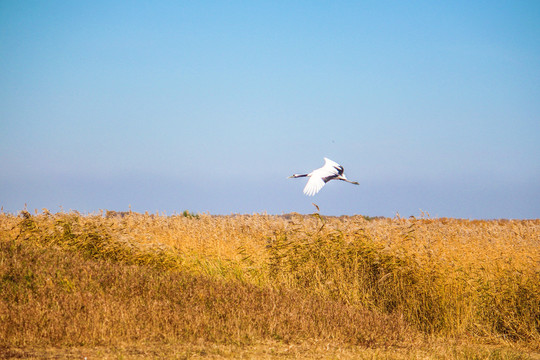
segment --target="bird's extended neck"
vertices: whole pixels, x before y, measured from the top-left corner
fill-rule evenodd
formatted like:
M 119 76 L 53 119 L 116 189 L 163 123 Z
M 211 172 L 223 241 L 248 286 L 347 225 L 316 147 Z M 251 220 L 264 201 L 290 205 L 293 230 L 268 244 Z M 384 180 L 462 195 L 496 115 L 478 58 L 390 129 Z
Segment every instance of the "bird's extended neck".
M 310 175 L 311 174 L 294 174 L 290 176 L 289 177 L 289 178 L 293 178 L 306 177 Z

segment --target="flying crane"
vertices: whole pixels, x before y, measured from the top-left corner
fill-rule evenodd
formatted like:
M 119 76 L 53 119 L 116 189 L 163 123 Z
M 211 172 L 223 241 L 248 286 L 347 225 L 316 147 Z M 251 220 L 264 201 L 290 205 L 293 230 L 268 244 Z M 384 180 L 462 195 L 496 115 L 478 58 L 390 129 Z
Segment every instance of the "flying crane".
M 359 183 L 355 181 L 348 180 L 344 174 L 344 168 L 337 163 L 325 157 L 325 162 L 324 166 L 320 168 L 315 170 L 308 174 L 294 174 L 288 178 L 310 177 L 303 191 L 307 196 L 312 196 L 319 192 L 324 185 L 329 181 L 334 179 L 348 182 L 352 184 L 359 185 Z

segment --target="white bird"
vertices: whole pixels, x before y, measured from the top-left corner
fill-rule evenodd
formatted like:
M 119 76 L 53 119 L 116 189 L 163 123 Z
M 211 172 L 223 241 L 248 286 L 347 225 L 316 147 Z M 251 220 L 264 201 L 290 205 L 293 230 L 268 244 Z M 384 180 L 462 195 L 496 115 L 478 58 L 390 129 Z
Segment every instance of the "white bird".
M 310 177 L 303 191 L 307 196 L 312 196 L 319 192 L 321 189 L 328 181 L 336 179 L 348 182 L 352 184 L 359 185 L 359 183 L 355 181 L 351 181 L 347 179 L 345 175 L 343 174 L 344 170 L 342 166 L 335 162 L 325 157 L 325 162 L 324 166 L 320 168 L 315 170 L 308 174 L 294 174 L 288 177 L 289 178 Z

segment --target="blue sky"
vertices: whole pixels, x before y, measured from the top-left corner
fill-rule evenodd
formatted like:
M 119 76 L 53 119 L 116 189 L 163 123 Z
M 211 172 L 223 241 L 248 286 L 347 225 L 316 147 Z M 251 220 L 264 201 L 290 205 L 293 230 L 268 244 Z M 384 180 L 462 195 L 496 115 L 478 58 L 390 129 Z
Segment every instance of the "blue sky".
M 313 212 L 315 202 L 327 215 L 358 214 L 374 216 L 419 216 L 423 211 L 434 217 L 487 218 L 540 218 L 540 1 L 272 1 L 4 1 L 0 3 L 0 207 L 14 213 L 24 208 L 92 212 L 102 209 L 178 213 L 186 210 L 215 214 Z M 360 187 L 336 181 L 329 183 L 313 199 L 302 194 L 306 179 L 285 179 L 293 173 L 308 172 L 323 165 L 323 156 L 342 163 L 349 178 L 360 182 Z

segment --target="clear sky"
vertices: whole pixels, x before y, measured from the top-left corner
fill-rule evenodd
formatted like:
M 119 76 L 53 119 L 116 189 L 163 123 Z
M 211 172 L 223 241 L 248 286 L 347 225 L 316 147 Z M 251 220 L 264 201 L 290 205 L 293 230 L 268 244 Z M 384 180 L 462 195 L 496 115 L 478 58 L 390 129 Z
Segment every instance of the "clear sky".
M 178 213 L 185 210 L 215 214 L 314 212 L 313 202 L 327 215 L 420 216 L 424 211 L 434 217 L 487 218 L 540 218 L 540 1 L 108 1 L 1 0 L 0 5 L 0 207 L 13 214 L 24 208 L 92 212 L 102 209 Z M 360 181 L 360 187 L 334 180 L 312 198 L 301 193 L 307 179 L 286 179 L 290 174 L 310 171 L 323 165 L 323 156 L 342 164 L 349 179 Z

